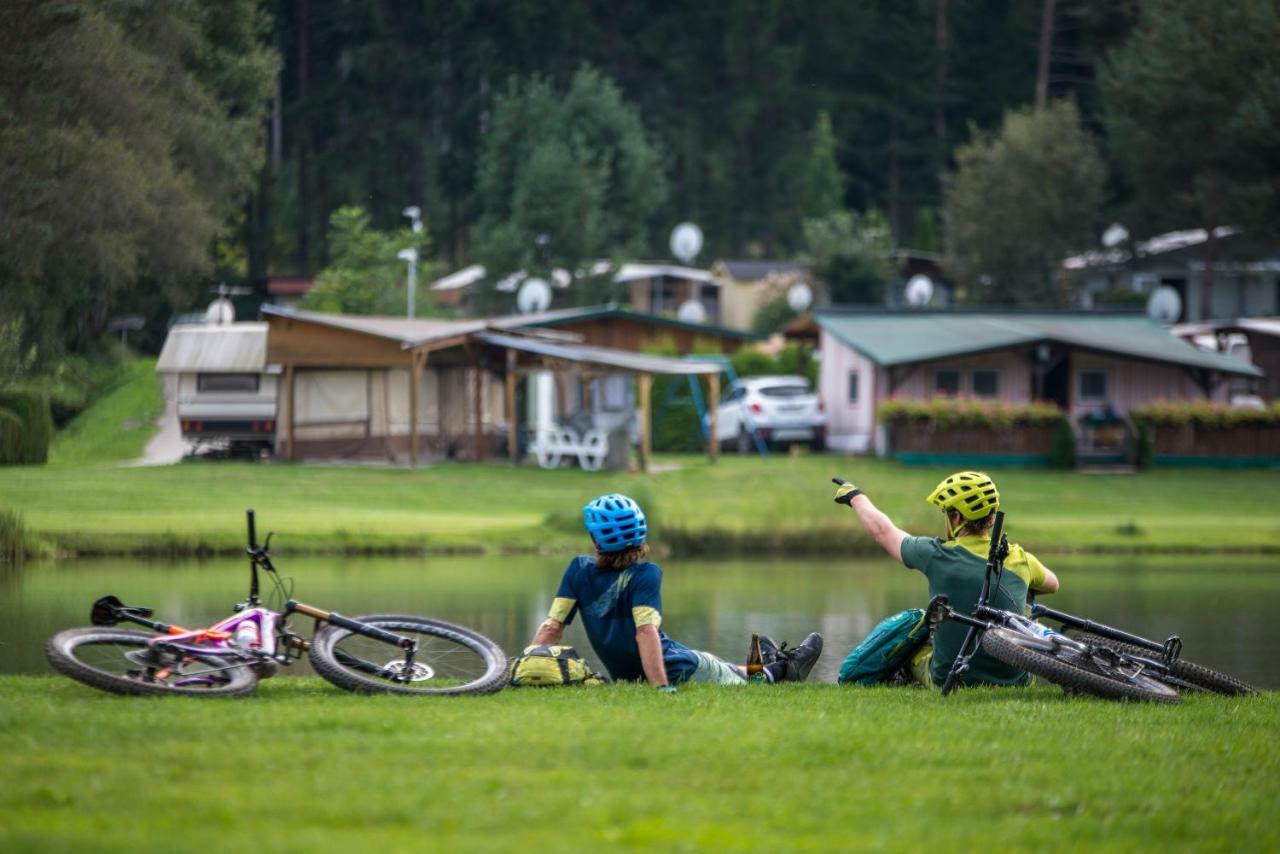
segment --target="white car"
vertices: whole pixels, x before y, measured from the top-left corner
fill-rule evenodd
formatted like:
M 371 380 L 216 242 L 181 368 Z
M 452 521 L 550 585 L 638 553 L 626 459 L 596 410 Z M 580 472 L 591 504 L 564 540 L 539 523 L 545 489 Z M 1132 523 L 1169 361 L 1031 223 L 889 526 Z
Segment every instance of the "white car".
M 723 445 L 731 445 L 741 452 L 752 452 L 756 447 L 749 431 L 753 424 L 762 442 L 773 443 L 807 442 L 815 451 L 824 448 L 826 429 L 822 404 L 804 376 L 760 376 L 740 379 L 731 385 L 719 402 L 716 433 Z

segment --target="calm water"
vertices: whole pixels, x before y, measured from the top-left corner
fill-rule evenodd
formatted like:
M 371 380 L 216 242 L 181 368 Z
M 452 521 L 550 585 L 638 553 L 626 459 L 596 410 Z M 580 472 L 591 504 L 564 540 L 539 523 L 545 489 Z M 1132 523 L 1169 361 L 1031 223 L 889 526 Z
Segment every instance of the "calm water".
M 664 628 L 679 641 L 741 662 L 752 630 L 796 643 L 810 630 L 824 633 L 827 650 L 811 678 L 831 682 L 845 653 L 884 615 L 926 602 L 924 577 L 887 561 L 842 559 L 829 562 L 668 562 L 664 569 Z M 1176 632 L 1184 638 L 1186 658 L 1223 669 L 1262 687 L 1280 688 L 1280 659 L 1266 630 L 1275 625 L 1274 604 L 1280 589 L 1280 560 L 1273 558 L 1057 558 L 1047 561 L 1063 580 L 1063 592 L 1046 600 L 1046 604 L 1159 639 Z M 369 559 L 282 557 L 281 573 L 294 578 L 296 599 L 345 614 L 404 613 L 444 618 L 477 628 L 511 652 L 524 646 L 543 617 L 566 560 L 530 557 L 482 559 L 475 558 Z M 158 619 L 189 626 L 206 625 L 227 614 L 248 589 L 246 561 L 234 559 L 161 563 L 114 559 L 53 562 L 0 569 L 0 673 L 45 673 L 43 643 L 56 630 L 87 624 L 89 607 L 96 597 L 112 592 L 128 603 L 154 607 Z M 590 647 L 576 624 L 566 637 L 590 658 Z

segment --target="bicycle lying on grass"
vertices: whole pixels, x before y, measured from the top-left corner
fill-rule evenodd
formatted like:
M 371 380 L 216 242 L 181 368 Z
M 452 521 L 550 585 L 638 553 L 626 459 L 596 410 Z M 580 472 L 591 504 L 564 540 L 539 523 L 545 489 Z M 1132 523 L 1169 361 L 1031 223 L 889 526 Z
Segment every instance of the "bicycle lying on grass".
M 932 629 L 946 619 L 969 625 L 967 635 L 941 690 L 946 696 L 961 682 L 979 648 L 996 659 L 1060 685 L 1067 689 L 1112 699 L 1177 703 L 1180 689 L 1196 689 L 1231 695 L 1253 693 L 1255 689 L 1237 678 L 1181 659 L 1182 641 L 1175 635 L 1161 643 L 1037 604 L 1032 606 L 1032 617 L 1053 619 L 1073 633 L 1062 633 L 1019 613 L 991 607 L 987 604 L 993 590 L 998 590 L 1009 543 L 1003 532 L 1004 512 L 996 512 L 982 588 L 971 615 L 955 612 L 945 595 L 933 597 L 925 613 Z
M 262 546 L 257 545 L 254 511 L 247 512 L 251 580 L 248 598 L 234 607 L 235 614 L 205 629 L 191 630 L 151 620 L 151 608 L 127 606 L 114 596 L 98 598 L 91 609 L 92 628 L 69 629 L 52 636 L 47 645 L 47 659 L 59 672 L 95 688 L 122 694 L 172 694 L 198 696 L 243 696 L 253 692 L 259 679 L 274 674 L 278 666 L 292 664 L 306 652 L 316 672 L 334 685 L 354 692 L 435 695 L 477 694 L 499 691 L 505 683 L 506 656 L 494 642 L 476 631 L 435 619 L 398 615 L 348 617 L 294 600 L 290 595 L 292 584 L 281 580 L 269 554 L 270 533 Z M 259 568 L 266 572 L 281 605 L 277 611 L 263 605 L 259 597 Z M 295 613 L 315 619 L 315 630 L 310 641 L 292 630 L 288 621 Z M 111 628 L 122 621 L 149 628 L 150 632 Z

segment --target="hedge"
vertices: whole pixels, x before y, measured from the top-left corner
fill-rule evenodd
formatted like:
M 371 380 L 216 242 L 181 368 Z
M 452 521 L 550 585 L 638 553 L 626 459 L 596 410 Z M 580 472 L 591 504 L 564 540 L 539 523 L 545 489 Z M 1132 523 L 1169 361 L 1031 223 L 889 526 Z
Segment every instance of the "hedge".
M 10 390 L 0 392 L 0 465 L 44 464 L 47 460 L 49 443 L 52 437 L 53 428 L 48 395 L 40 391 Z
M 1203 401 L 1161 401 L 1133 409 L 1130 413 L 1130 418 L 1135 424 L 1153 426 L 1190 426 L 1206 429 L 1228 429 L 1238 426 L 1263 426 L 1280 425 L 1280 401 L 1266 408 L 1235 407 Z
M 912 422 L 926 422 L 939 429 L 989 428 L 998 429 L 1024 425 L 1051 425 L 1065 420 L 1065 414 L 1052 403 L 1007 404 L 1000 401 L 964 398 L 934 398 L 929 400 L 891 399 L 880 405 L 878 414 L 879 420 L 886 424 L 900 424 Z

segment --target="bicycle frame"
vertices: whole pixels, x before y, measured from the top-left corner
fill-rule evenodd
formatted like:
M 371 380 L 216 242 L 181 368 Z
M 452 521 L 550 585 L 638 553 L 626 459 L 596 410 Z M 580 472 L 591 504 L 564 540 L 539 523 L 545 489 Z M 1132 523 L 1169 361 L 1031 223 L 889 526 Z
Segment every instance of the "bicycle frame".
M 227 658 L 229 667 L 270 662 L 289 665 L 309 646 L 309 641 L 288 630 L 288 618 L 296 613 L 315 618 L 317 629 L 327 623 L 387 643 L 402 651 L 405 660 L 385 665 L 368 662 L 346 655 L 344 663 L 375 674 L 390 675 L 394 680 L 411 681 L 418 648 L 418 641 L 290 598 L 285 601 L 279 613 L 261 605 L 258 568 L 276 574 L 267 545 L 257 545 L 254 510 L 247 510 L 247 520 L 251 578 L 249 598 L 235 606 L 236 613 L 206 628 L 193 630 L 152 620 L 152 609 L 127 606 L 114 596 L 102 597 L 92 605 L 91 620 L 94 625 L 112 625 L 128 621 L 159 633 L 148 642 L 150 648 L 173 653 Z M 256 637 L 246 647 L 236 642 L 237 633 L 246 625 L 252 625 Z

